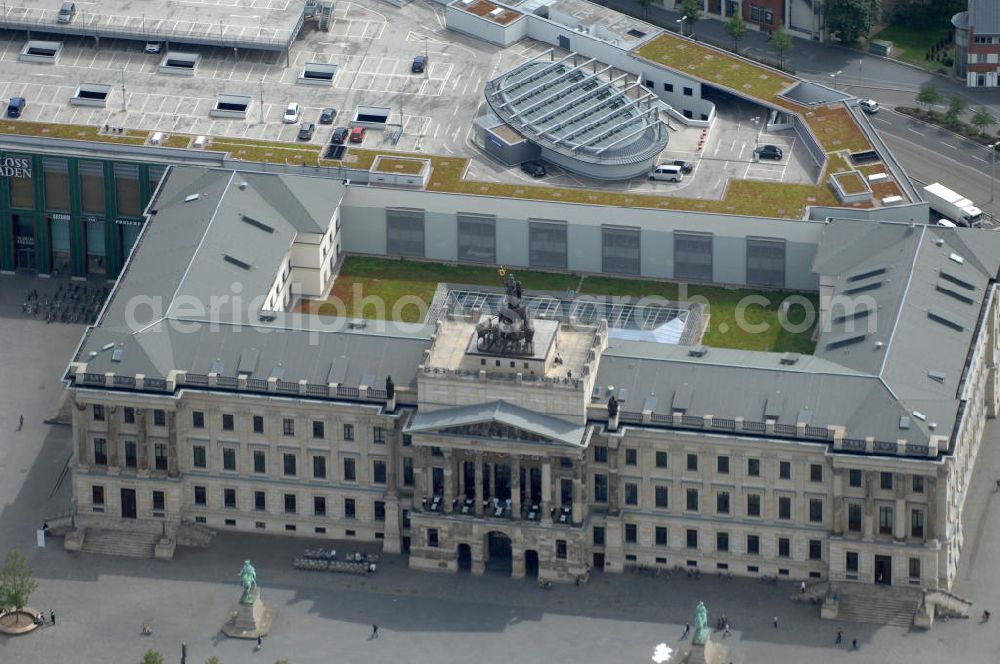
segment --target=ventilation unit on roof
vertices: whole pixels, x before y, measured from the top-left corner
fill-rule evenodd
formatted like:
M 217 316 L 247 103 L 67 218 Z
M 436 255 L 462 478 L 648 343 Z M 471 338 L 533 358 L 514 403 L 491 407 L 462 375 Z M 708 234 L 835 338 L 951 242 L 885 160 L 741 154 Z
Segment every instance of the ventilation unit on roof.
M 937 382 L 943 384 L 946 378 L 946 373 L 939 371 L 928 371 L 928 377 Z
M 241 214 L 241 219 L 246 223 L 268 233 L 274 233 L 274 228 L 266 224 L 244 214 Z
M 964 258 L 956 253 L 952 253 L 949 255 L 949 259 L 959 264 L 964 264 Z
M 844 290 L 844 294 L 852 295 L 874 290 L 881 288 L 883 282 L 880 280 L 870 282 L 853 286 Z
M 363 319 L 351 319 L 347 324 L 347 329 L 364 329 L 366 326 L 366 321 Z
M 259 320 L 263 322 L 271 322 L 275 321 L 277 317 L 275 313 L 267 311 L 261 311 L 258 315 Z
M 966 304 L 974 304 L 975 300 L 972 298 L 955 290 L 938 283 L 936 286 L 936 290 Z
M 801 356 L 797 353 L 785 353 L 780 360 L 780 364 L 785 365 L 795 365 L 799 360 Z
M 470 5 L 475 0 L 461 0 L 462 4 L 465 5 Z
M 251 265 L 239 259 L 227 254 L 224 255 L 224 260 L 229 263 L 248 271 L 251 269 Z
M 708 351 L 706 347 L 702 346 L 694 346 L 688 350 L 688 355 L 692 357 L 702 357 L 706 355 Z
M 238 187 L 241 191 L 246 190 L 247 186 L 248 188 L 248 183 L 245 181 L 241 181 L 238 186 Z
M 899 420 L 899 429 L 905 430 L 910 428 L 910 416 L 902 415 Z
M 853 282 L 862 280 L 871 277 L 883 274 L 885 274 L 888 268 L 885 266 L 880 266 L 847 277 L 847 282 Z
M 927 424 L 929 430 L 935 430 L 937 425 L 936 422 L 932 421 Z
M 498 16 L 504 12 L 505 11 L 503 8 L 497 7 L 489 12 L 489 15 L 494 17 Z
M 186 196 L 183 202 L 192 202 L 198 200 L 200 196 L 200 194 L 196 193 Z
M 939 272 L 939 276 L 943 279 L 952 283 L 965 289 L 974 291 L 976 289 L 975 285 L 956 276 L 942 270 Z
M 120 345 L 119 347 L 115 348 L 112 354 L 111 361 L 114 362 L 121 362 L 123 357 L 123 349 Z
M 945 316 L 929 311 L 927 313 L 928 320 L 929 319 L 954 330 L 960 332 L 964 331 L 964 326 L 950 319 Z
M 916 418 L 922 421 L 926 421 L 926 415 L 921 412 L 917 411 L 912 411 L 912 415 Z
M 833 339 L 826 344 L 826 349 L 831 350 L 856 344 L 864 340 L 868 333 L 863 333 L 861 334 L 847 335 Z

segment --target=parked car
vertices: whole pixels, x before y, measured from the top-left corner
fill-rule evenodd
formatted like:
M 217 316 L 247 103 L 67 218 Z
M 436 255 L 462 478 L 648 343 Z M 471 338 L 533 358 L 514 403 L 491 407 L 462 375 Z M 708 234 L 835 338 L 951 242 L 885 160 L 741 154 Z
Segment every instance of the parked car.
M 7 107 L 6 114 L 8 118 L 19 118 L 22 114 L 26 105 L 26 101 L 24 97 L 12 97 Z
M 349 138 L 350 143 L 361 143 L 365 137 L 366 131 L 365 127 L 356 126 L 351 128 Z
M 693 172 L 693 164 L 682 160 L 673 160 L 673 165 L 680 167 L 683 174 L 687 175 Z
M 63 3 L 58 13 L 57 18 L 58 23 L 69 23 L 74 19 L 76 11 L 75 6 L 75 2 L 63 2 Z
M 783 153 L 781 149 L 774 145 L 767 144 L 757 149 L 757 154 L 759 159 L 780 160 L 783 158 Z
M 347 127 L 337 127 L 332 133 L 331 138 L 331 142 L 336 145 L 342 145 L 347 141 L 350 131 Z
M 411 66 L 411 73 L 423 73 L 428 65 L 428 57 L 425 55 L 418 55 L 413 58 Z
M 547 172 L 545 166 L 541 163 L 537 161 L 526 161 L 521 164 L 520 167 L 522 171 L 536 178 L 545 176 Z
M 682 167 L 676 164 L 671 164 L 665 163 L 659 165 L 649 173 L 649 179 L 654 180 L 674 182 L 681 182 L 683 179 L 683 171 Z
M 301 124 L 297 136 L 298 140 L 310 140 L 313 136 L 315 129 L 315 124 L 310 122 Z
M 879 110 L 879 106 L 876 100 L 870 99 L 860 100 L 859 104 L 860 108 L 865 112 L 871 114 L 877 113 Z
M 298 103 L 292 102 L 287 105 L 283 115 L 283 122 L 287 124 L 292 124 L 297 123 L 301 114 L 301 109 Z
M 159 54 L 162 49 L 162 42 L 156 41 L 148 41 L 145 45 L 144 52 L 150 54 Z
M 333 121 L 337 114 L 336 108 L 328 107 L 323 109 L 322 110 L 319 119 L 319 124 L 332 124 Z

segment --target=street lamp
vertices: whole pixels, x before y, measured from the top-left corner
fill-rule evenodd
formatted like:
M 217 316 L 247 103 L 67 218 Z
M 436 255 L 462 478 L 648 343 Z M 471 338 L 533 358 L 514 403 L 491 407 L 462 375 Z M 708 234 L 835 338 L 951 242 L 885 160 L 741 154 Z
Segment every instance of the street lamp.
M 833 79 L 833 86 L 836 90 L 837 86 L 837 79 L 839 75 L 843 72 L 843 70 L 839 70 L 837 71 L 830 74 L 830 75 Z
M 999 142 L 989 144 L 989 148 L 991 153 L 991 167 L 990 190 L 990 201 L 991 205 L 994 201 L 995 171 L 996 159 L 996 153 L 999 146 L 1000 148 L 1000 142 Z
M 759 136 L 760 132 L 761 116 L 755 116 L 751 119 L 751 123 L 755 126 L 755 143 L 754 156 L 758 155 L 759 147 Z
M 685 20 L 683 16 L 680 18 L 676 19 L 676 23 L 680 24 L 680 31 L 682 35 L 682 36 L 686 36 L 685 31 L 685 26 L 684 24 Z

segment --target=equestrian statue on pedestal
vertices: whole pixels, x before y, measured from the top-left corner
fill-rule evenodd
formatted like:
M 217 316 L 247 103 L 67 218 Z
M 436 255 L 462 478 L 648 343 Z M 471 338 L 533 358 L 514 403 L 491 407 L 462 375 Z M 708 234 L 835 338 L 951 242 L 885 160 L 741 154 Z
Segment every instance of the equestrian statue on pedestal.
M 477 350 L 484 352 L 508 355 L 533 355 L 533 341 L 534 331 L 527 306 L 522 302 L 523 291 L 521 283 L 515 279 L 512 273 L 501 267 L 497 272 L 504 281 L 506 293 L 504 302 L 495 316 L 478 323 L 476 327 L 477 341 Z

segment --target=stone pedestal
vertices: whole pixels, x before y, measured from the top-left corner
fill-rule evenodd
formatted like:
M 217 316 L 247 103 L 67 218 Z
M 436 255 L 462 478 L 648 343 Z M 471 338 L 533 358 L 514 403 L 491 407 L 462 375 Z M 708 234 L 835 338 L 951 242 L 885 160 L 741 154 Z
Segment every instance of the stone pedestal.
M 64 549 L 67 551 L 81 551 L 85 538 L 85 528 L 78 528 L 70 531 L 64 538 Z
M 261 601 L 259 588 L 254 588 L 252 592 L 253 602 L 249 603 L 240 602 L 230 611 L 228 619 L 222 628 L 223 633 L 232 638 L 255 639 L 259 636 L 264 636 L 269 633 L 274 614 L 274 608 Z
M 712 641 L 709 637 L 704 644 L 692 644 L 684 654 L 680 661 L 684 664 L 726 664 L 728 652 L 728 648 Z
M 154 557 L 159 560 L 171 560 L 174 554 L 176 542 L 173 538 L 163 536 L 154 544 Z

